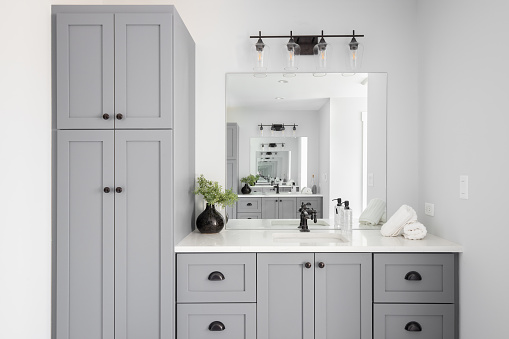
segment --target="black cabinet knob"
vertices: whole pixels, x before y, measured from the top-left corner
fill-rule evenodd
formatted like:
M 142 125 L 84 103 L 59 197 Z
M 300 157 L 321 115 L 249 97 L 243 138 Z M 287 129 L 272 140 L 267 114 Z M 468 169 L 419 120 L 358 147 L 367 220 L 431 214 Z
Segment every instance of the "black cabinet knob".
M 123 118 L 123 114 L 119 113 L 115 115 L 117 116 L 115 117 L 119 120 L 122 120 Z
M 310 262 L 306 262 L 305 265 L 305 267 L 309 269 L 310 267 L 311 269 L 312 265 Z
M 252 203 L 247 203 L 247 206 L 252 206 Z
M 319 262 L 318 265 L 319 268 L 324 268 L 325 266 L 326 265 L 322 262 Z
M 103 193 L 110 193 L 110 188 L 108 187 L 104 187 L 103 191 L 105 192 Z
M 282 200 L 279 200 L 279 202 L 282 202 Z
M 221 331 L 225 330 L 225 326 L 222 322 L 218 321 L 214 321 L 209 325 L 208 329 L 211 331 Z
M 116 193 L 122 193 L 123 189 L 120 187 L 118 187 L 115 189 Z
M 102 115 L 102 118 L 105 120 L 109 120 L 110 116 L 110 115 L 106 113 Z
M 215 272 L 210 273 L 208 277 L 208 280 L 213 281 L 220 281 L 225 280 L 225 276 L 221 272 L 217 271 L 213 271 Z
M 418 332 L 422 331 L 422 327 L 421 326 L 418 322 L 414 321 L 411 321 L 405 325 L 405 330 L 408 331 L 414 332 Z
M 409 271 L 405 276 L 405 280 L 415 281 L 419 281 L 422 280 L 422 277 L 418 272 L 414 271 Z

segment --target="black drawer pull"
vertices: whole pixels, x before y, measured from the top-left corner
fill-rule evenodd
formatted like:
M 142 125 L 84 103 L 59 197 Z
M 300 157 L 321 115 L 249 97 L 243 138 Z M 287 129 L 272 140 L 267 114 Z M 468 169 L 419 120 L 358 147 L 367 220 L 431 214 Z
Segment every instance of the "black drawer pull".
M 405 276 L 405 280 L 418 281 L 422 280 L 422 277 L 418 272 L 414 271 L 409 271 Z
M 411 321 L 405 325 L 405 330 L 408 331 L 414 332 L 418 332 L 422 331 L 422 327 L 421 326 L 418 322 L 414 321 Z
M 246 218 L 249 219 L 253 219 L 250 217 Z
M 221 331 L 225 330 L 225 326 L 222 322 L 218 321 L 214 321 L 209 325 L 208 329 L 211 331 Z
M 215 271 L 211 273 L 210 273 L 208 277 L 208 280 L 213 281 L 220 281 L 225 280 L 225 276 L 220 272 L 219 271 Z
M 252 206 L 252 203 L 247 203 L 247 206 Z

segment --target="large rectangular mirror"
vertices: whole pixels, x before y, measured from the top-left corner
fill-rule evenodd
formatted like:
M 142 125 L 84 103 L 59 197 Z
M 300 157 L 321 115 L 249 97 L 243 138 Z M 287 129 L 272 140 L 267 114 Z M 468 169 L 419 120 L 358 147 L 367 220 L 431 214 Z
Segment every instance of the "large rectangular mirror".
M 371 199 L 376 198 L 386 201 L 386 121 L 387 73 L 328 73 L 324 76 L 310 73 L 282 74 L 273 73 L 260 77 L 249 74 L 226 74 L 227 170 L 227 187 L 239 193 L 239 202 L 227 211 L 230 219 L 298 219 L 298 204 L 309 201 L 319 212 L 319 218 L 331 224 L 334 217 L 334 205 L 331 200 L 337 198 L 349 201 L 354 218 L 358 218 Z M 243 195 L 241 179 L 251 174 L 260 176 L 257 183 L 249 186 L 252 191 Z

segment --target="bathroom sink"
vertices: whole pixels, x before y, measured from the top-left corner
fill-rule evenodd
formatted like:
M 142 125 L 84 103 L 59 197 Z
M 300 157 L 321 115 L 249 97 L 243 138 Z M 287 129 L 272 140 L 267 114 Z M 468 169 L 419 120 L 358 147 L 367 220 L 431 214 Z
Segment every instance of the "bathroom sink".
M 277 220 L 271 220 L 271 225 L 274 226 L 299 226 L 300 222 L 300 219 L 279 219 Z M 311 226 L 330 226 L 325 220 L 321 220 L 319 219 L 315 224 L 312 220 L 308 220 L 308 225 Z
M 310 232 L 288 233 L 276 233 L 272 234 L 274 241 L 281 242 L 303 242 L 312 243 L 340 243 L 349 242 L 341 234 L 337 233 L 326 233 L 314 232 Z

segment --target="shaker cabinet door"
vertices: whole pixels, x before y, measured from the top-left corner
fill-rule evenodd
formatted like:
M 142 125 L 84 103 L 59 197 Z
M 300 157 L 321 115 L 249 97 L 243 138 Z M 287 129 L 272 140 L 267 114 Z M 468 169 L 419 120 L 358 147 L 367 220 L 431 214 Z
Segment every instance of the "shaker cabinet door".
M 295 215 L 297 214 L 296 202 L 296 198 L 280 198 L 279 201 L 278 211 L 278 215 L 279 219 L 295 219 Z
M 370 253 L 315 253 L 316 266 L 315 271 L 315 339 L 343 338 L 362 339 L 371 339 L 372 317 L 372 257 Z
M 314 253 L 262 253 L 257 255 L 257 339 L 264 339 L 289 338 L 296 339 L 314 339 L 314 333 L 314 264 Z
M 173 337 L 171 332 L 174 306 L 171 298 L 173 291 L 171 248 L 173 246 L 171 181 L 172 174 L 172 130 L 156 131 L 136 131 L 115 131 L 115 308 L 115 332 L 117 338 L 167 339 Z
M 57 131 L 57 243 L 56 334 L 56 339 L 88 339 L 93 338 L 114 339 L 114 213 L 114 157 L 114 131 Z
M 262 203 L 262 219 L 278 219 L 279 211 L 279 207 L 278 201 L 280 200 L 274 197 L 269 197 L 267 198 L 263 198 L 261 199 Z
M 57 58 L 56 62 L 57 90 L 57 129 L 112 129 L 114 125 L 114 41 L 114 14 L 81 14 L 60 13 L 56 14 L 56 32 Z
M 172 128 L 172 17 L 170 13 L 123 13 L 115 15 L 115 125 L 116 129 L 133 128 Z

